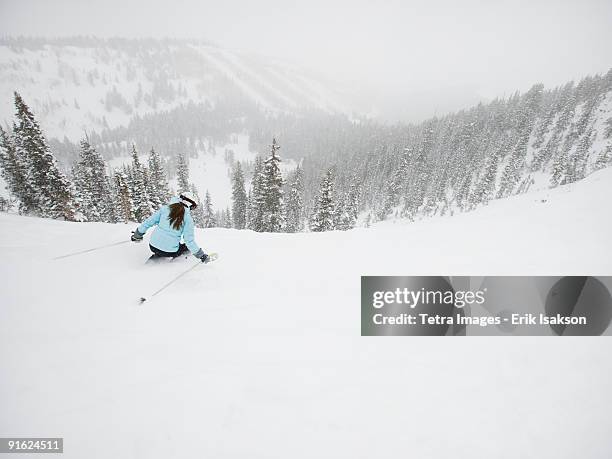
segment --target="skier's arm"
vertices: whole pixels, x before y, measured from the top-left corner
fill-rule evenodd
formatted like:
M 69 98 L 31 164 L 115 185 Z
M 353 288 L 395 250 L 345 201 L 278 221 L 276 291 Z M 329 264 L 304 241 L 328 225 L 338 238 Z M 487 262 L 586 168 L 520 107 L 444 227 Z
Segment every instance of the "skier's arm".
M 137 229 L 137 230 L 140 234 L 144 235 L 149 228 L 155 225 L 159 224 L 160 220 L 161 211 L 161 207 L 160 209 L 145 220 Z
M 186 213 L 185 218 L 185 223 L 183 231 L 183 238 L 186 245 L 190 251 L 195 257 L 201 251 L 200 247 L 196 244 L 194 233 L 194 224 L 193 219 L 189 213 Z

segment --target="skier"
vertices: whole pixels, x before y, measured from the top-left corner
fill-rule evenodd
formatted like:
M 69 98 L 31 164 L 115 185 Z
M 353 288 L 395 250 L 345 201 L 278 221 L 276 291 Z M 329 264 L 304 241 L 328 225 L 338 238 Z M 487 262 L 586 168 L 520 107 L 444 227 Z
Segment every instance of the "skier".
M 157 225 L 151 237 L 149 246 L 154 255 L 151 257 L 177 257 L 189 251 L 204 263 L 209 262 L 209 256 L 196 244 L 194 236 L 194 222 L 190 212 L 198 206 L 193 194 L 189 192 L 182 192 L 178 198 L 172 198 L 169 204 L 162 207 L 156 212 L 145 220 L 132 234 L 131 238 L 132 242 L 141 242 L 146 231 L 151 227 Z M 182 236 L 184 243 L 180 243 Z

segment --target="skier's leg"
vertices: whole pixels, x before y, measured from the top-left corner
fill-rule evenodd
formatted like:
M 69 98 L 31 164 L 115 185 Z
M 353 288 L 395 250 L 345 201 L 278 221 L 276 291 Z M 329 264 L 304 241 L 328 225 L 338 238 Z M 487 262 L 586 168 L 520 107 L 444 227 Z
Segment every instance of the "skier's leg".
M 189 250 L 186 245 L 187 244 L 181 243 L 180 242 L 179 247 L 176 256 L 179 256 L 189 251 Z
M 151 245 L 149 245 L 150 249 L 153 253 L 155 257 L 174 257 L 176 256 L 176 252 L 166 252 L 159 249 Z
M 177 258 L 189 251 L 185 244 L 181 243 L 180 243 L 177 251 L 173 253 L 172 258 Z

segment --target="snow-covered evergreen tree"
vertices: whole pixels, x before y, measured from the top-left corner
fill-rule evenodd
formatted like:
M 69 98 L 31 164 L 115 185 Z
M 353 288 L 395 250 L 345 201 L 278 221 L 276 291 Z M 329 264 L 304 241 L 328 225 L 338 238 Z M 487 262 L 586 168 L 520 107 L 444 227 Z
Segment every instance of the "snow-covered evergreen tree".
M 290 178 L 290 182 L 286 205 L 286 222 L 285 231 L 291 233 L 303 231 L 304 226 L 304 194 L 303 171 L 299 164 Z
M 232 207 L 233 227 L 237 229 L 243 229 L 246 227 L 247 213 L 247 196 L 245 187 L 243 171 L 240 162 L 237 161 L 232 175 Z
M 555 157 L 553 162 L 550 179 L 550 187 L 553 188 L 565 182 L 565 176 L 567 169 L 567 157 L 563 152 L 559 152 Z
M 345 220 L 346 204 L 346 195 L 336 192 L 337 198 L 335 201 L 333 217 L 333 225 L 334 229 L 341 230 L 345 229 L 342 224 L 343 220 Z
M 116 218 L 114 205 L 106 171 L 106 166 L 103 159 L 96 150 L 89 142 L 87 138 L 81 140 L 79 158 L 73 169 L 73 180 L 77 196 L 80 202 L 81 207 L 81 211 L 88 221 L 93 221 L 114 222 Z
M 464 178 L 455 196 L 455 201 L 458 207 L 462 211 L 469 211 L 472 207 L 472 203 L 470 198 L 473 196 L 471 192 L 472 188 L 473 174 L 469 173 L 465 173 Z
M 177 157 L 177 163 L 176 168 L 177 180 L 178 192 L 186 191 L 190 189 L 189 178 L 189 169 L 188 162 L 184 155 L 180 154 Z
M 249 195 L 248 218 L 248 228 L 252 230 L 260 232 L 264 231 L 264 223 L 263 219 L 265 202 L 265 190 L 263 168 L 264 166 L 261 158 L 257 157 L 255 161 L 253 176 L 251 183 L 251 187 Z
M 612 164 L 612 142 L 607 145 L 607 146 L 598 156 L 595 162 L 594 167 L 594 171 L 599 170 L 604 168 Z
M 197 207 L 191 211 L 192 217 L 193 217 L 195 226 L 199 228 L 205 228 L 206 226 L 205 210 L 200 199 L 199 194 L 195 185 L 191 184 L 190 191 L 193 193 L 197 203 L 198 203 Z
M 271 147 L 271 156 L 264 162 L 264 166 L 262 174 L 263 190 L 264 194 L 263 199 L 262 231 L 269 232 L 280 232 L 284 227 L 285 221 L 284 214 L 283 191 L 283 180 L 279 165 L 281 158 L 277 155 L 277 151 L 280 147 L 274 138 Z
M 418 152 L 408 151 L 410 174 L 407 180 L 407 185 L 404 192 L 404 204 L 403 215 L 410 217 L 414 216 L 423 203 L 426 193 L 430 173 L 430 169 L 427 160 L 427 152 L 431 149 L 433 133 L 429 127 L 426 132 L 426 137 L 423 141 L 421 146 Z
M 514 119 L 517 141 L 512 151 L 501 178 L 498 197 L 504 197 L 513 193 L 525 169 L 527 151 L 530 137 L 534 126 L 535 120 L 540 108 L 543 92 L 543 84 L 537 84 L 532 87 L 522 98 L 514 114 Z
M 344 212 L 340 220 L 340 229 L 345 230 L 351 229 L 355 227 L 358 218 L 359 210 L 359 204 L 360 194 L 359 185 L 356 177 L 353 177 L 350 187 L 345 200 Z
M 230 208 L 225 208 L 227 209 L 223 209 L 217 213 L 216 219 L 218 223 L 218 227 L 223 228 L 232 228 L 233 226 L 232 218 Z
M 251 200 L 251 190 L 249 187 L 248 196 L 247 194 L 246 219 L 246 224 L 245 228 L 251 229 L 251 222 L 252 216 L 251 211 L 252 213 Z
M 157 152 L 152 148 L 150 152 L 148 161 L 149 197 L 154 209 L 156 209 L 167 203 L 170 197 L 170 191 L 168 182 L 162 161 Z
M 417 183 L 419 180 L 417 168 L 411 169 L 413 150 L 405 147 L 396 169 L 384 173 L 381 178 L 382 184 L 382 203 L 378 208 L 376 212 L 376 216 L 378 220 L 383 220 L 393 213 L 393 209 L 403 200 L 406 208 L 411 205 L 413 199 L 418 199 L 416 195 L 421 184 Z M 397 156 L 399 153 L 395 149 L 392 156 Z M 411 172 L 414 174 L 410 181 Z
M 146 219 L 154 210 L 149 199 L 146 180 L 146 174 L 144 168 L 139 159 L 135 145 L 133 145 L 132 150 L 131 179 L 132 191 L 132 206 L 135 218 L 139 221 Z
M 207 189 L 204 202 L 202 207 L 203 213 L 203 228 L 212 228 L 217 226 L 217 223 L 211 197 L 209 192 Z
M 398 205 L 401 197 L 405 182 L 407 169 L 404 166 L 408 163 L 402 159 L 402 163 L 388 183 L 386 187 L 383 204 L 378 213 L 379 220 L 385 220 L 392 212 L 394 207 Z
M 28 211 L 40 216 L 70 220 L 77 220 L 81 217 L 76 207 L 73 186 L 59 169 L 52 153 L 34 116 L 19 94 L 15 92 L 16 121 L 13 128 L 13 135 L 16 155 L 26 168 L 27 173 L 26 177 L 27 187 L 34 195 L 33 202 L 28 207 Z
M 0 126 L 0 171 L 3 177 L 6 182 L 9 193 L 19 201 L 19 212 L 23 214 L 33 213 L 37 207 L 37 195 L 27 178 L 27 165 L 22 161 L 26 158 L 20 158 L 17 154 L 14 140 L 11 135 Z
M 588 154 L 594 140 L 593 130 L 591 127 L 584 135 L 580 141 L 575 151 L 569 156 L 567 164 L 565 179 L 565 183 L 572 183 L 582 179 L 585 177 L 587 168 Z
M 135 220 L 132 204 L 132 197 L 127 174 L 124 170 L 115 170 L 113 177 L 115 192 L 115 200 L 116 204 L 117 220 L 121 222 L 129 222 Z
M 499 156 L 494 152 L 488 159 L 481 178 L 474 191 L 472 201 L 475 205 L 480 204 L 485 204 L 495 197 L 496 184 L 496 180 L 498 168 Z
M 330 168 L 323 177 L 316 200 L 313 214 L 310 221 L 310 231 L 317 232 L 329 231 L 334 229 L 334 173 L 333 168 Z

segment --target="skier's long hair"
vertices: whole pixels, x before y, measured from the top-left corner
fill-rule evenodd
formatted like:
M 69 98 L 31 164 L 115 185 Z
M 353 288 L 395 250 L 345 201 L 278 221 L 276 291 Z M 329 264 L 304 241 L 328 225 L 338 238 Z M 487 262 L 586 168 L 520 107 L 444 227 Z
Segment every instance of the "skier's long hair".
M 183 223 L 185 212 L 185 206 L 181 203 L 174 203 L 169 205 L 170 210 L 169 219 L 171 227 L 179 231 Z

